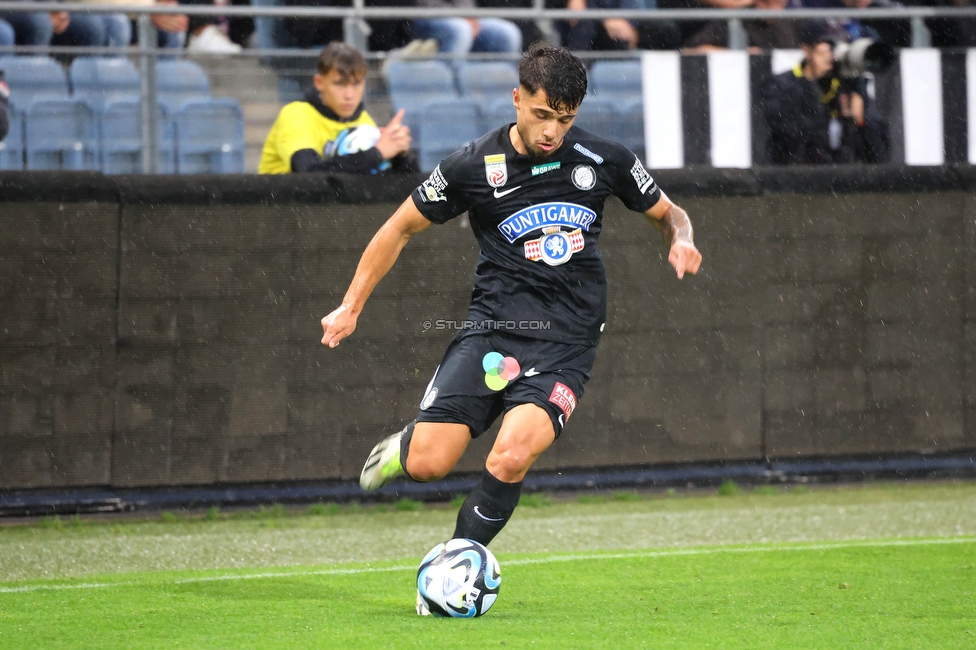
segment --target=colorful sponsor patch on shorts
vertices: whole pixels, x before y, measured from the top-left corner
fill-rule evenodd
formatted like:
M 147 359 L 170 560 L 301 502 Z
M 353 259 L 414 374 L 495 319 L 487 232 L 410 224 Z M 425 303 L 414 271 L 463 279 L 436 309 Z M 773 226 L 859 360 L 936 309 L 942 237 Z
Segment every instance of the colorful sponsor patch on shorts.
M 577 398 L 570 388 L 560 382 L 556 382 L 548 400 L 560 407 L 568 420 L 577 405 Z

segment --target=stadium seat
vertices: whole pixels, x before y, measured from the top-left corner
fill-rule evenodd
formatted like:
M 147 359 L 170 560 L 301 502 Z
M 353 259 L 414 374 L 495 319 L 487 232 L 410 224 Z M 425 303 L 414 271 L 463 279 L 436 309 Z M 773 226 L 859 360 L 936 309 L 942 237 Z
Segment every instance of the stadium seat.
M 594 64 L 590 75 L 592 83 L 593 98 L 617 102 L 619 106 L 629 106 L 635 102 L 642 102 L 642 72 L 640 60 L 630 61 L 602 61 Z
M 618 131 L 617 124 L 619 115 L 614 102 L 593 98 L 585 98 L 579 108 L 575 125 L 595 135 L 614 140 L 618 139 Z
M 175 113 L 185 100 L 202 97 L 210 98 L 210 85 L 208 76 L 201 66 L 193 61 L 183 60 L 165 60 L 159 62 L 157 68 L 157 85 L 160 101 L 170 113 Z
M 517 68 L 513 63 L 497 61 L 493 62 L 480 62 L 470 61 L 461 63 L 458 74 L 459 88 L 463 97 L 477 101 L 485 106 L 504 97 L 511 101 L 512 90 L 519 85 Z
M 644 124 L 643 103 L 632 104 L 619 112 L 619 119 L 615 138 L 633 152 L 643 161 L 645 160 L 645 143 Z
M 483 120 L 480 131 L 484 133 L 515 121 L 516 116 L 512 98 L 510 97 L 494 100 L 481 110 Z
M 453 72 L 447 63 L 436 60 L 426 61 L 401 61 L 391 64 L 387 71 L 390 96 L 394 110 L 405 109 L 404 123 L 410 127 L 412 133 L 419 134 L 421 127 L 420 119 L 424 106 L 432 102 L 456 101 L 460 98 L 455 85 Z
M 615 138 L 637 154 L 643 161 L 644 141 L 642 86 L 642 70 L 640 61 L 604 61 L 595 63 L 592 69 L 593 99 L 612 102 L 615 106 L 619 119 Z
M 11 101 L 22 110 L 26 110 L 32 100 L 44 98 L 67 98 L 69 94 L 67 77 L 62 66 L 53 59 L 45 56 L 19 56 L 0 58 L 0 70 L 4 71 L 6 79 L 11 91 Z
M 101 146 L 100 151 L 102 171 L 107 174 L 142 173 L 142 121 L 141 104 L 138 99 L 131 98 L 106 102 L 100 115 Z M 165 107 L 161 104 L 157 115 L 158 133 L 157 145 L 158 149 L 157 173 L 173 174 L 176 168 L 175 153 L 174 123 L 167 114 Z
M 0 170 L 9 171 L 19 171 L 24 169 L 24 117 L 22 112 L 14 106 L 9 112 L 9 129 L 7 135 L 0 143 Z
M 432 171 L 443 158 L 459 149 L 466 143 L 480 137 L 478 106 L 473 100 L 456 99 L 448 101 L 438 101 L 427 104 L 423 109 L 420 124 L 418 147 L 421 169 L 426 172 Z
M 234 99 L 221 98 L 217 99 L 192 99 L 184 102 L 175 118 L 176 132 L 177 171 L 181 174 L 222 173 L 244 173 L 244 129 L 243 114 L 239 103 Z
M 74 96 L 86 100 L 97 110 L 101 110 L 105 103 L 109 101 L 138 96 L 141 90 L 140 74 L 129 59 L 121 57 L 106 58 L 102 57 L 78 57 L 72 63 L 69 69 L 69 74 Z
M 27 166 L 29 170 L 99 170 L 97 122 L 93 108 L 84 100 L 72 99 L 40 99 L 32 102 L 25 114 L 25 143 Z

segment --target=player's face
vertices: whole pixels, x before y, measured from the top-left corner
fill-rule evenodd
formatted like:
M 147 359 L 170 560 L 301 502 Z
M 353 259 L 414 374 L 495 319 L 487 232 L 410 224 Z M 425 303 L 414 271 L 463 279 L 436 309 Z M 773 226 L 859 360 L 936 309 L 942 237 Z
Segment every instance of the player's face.
M 320 96 L 322 103 L 333 111 L 341 118 L 345 119 L 351 117 L 361 102 L 365 88 L 365 77 L 359 79 L 349 76 L 344 77 L 334 68 L 324 75 L 318 74 L 314 75 L 313 80 L 314 85 Z
M 541 90 L 533 94 L 523 87 L 514 90 L 514 102 L 517 117 L 516 128 L 521 143 L 529 155 L 540 158 L 546 158 L 552 155 L 561 145 L 576 116 L 576 110 L 554 110 L 548 105 L 546 93 Z

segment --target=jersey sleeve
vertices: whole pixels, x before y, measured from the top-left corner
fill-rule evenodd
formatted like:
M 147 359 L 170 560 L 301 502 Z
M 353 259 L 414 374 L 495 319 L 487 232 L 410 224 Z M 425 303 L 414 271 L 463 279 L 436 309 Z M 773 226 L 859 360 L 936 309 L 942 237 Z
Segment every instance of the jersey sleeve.
M 301 102 L 294 102 L 282 108 L 277 121 L 276 135 L 274 145 L 281 160 L 286 162 L 289 166 L 289 171 L 293 171 L 291 167 L 292 158 L 296 152 L 305 149 L 311 149 L 321 155 L 314 137 L 307 111 L 303 107 Z
M 621 146 L 614 153 L 614 160 L 616 168 L 616 184 L 614 191 L 628 209 L 642 213 L 654 206 L 660 199 L 661 191 L 638 157 L 625 147 Z
M 463 187 L 464 174 L 468 166 L 467 162 L 470 158 L 469 146 L 464 149 L 456 152 L 443 160 L 423 183 L 415 189 L 412 195 L 415 205 L 424 217 L 436 224 L 442 224 L 467 211 L 471 203 Z

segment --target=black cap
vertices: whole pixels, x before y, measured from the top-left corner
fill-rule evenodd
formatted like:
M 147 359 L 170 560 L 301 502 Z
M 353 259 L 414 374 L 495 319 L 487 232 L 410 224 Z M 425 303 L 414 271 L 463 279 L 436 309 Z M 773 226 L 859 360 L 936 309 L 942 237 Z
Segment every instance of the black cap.
M 830 26 L 825 21 L 808 21 L 800 24 L 797 29 L 800 44 L 811 45 L 815 45 L 821 42 L 832 42 Z

